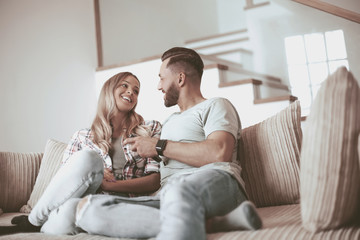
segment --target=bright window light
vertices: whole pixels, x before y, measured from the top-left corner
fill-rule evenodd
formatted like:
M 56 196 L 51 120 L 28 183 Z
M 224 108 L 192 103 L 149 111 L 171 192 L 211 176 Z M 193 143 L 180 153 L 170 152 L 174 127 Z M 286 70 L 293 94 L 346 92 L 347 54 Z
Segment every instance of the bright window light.
M 328 70 L 328 66 L 326 62 L 323 62 L 319 63 L 309 64 L 309 72 L 311 83 L 312 85 L 319 84 L 327 78 L 329 72 Z
M 323 34 L 315 33 L 317 34 L 306 34 L 304 38 L 305 38 L 305 42 L 306 52 L 309 64 L 310 63 L 312 63 L 326 61 L 327 57 L 326 56 L 326 52 Z
M 288 68 L 289 77 L 291 86 L 294 87 L 299 87 L 304 85 L 309 86 L 310 86 L 309 76 L 308 71 L 308 69 L 306 65 L 289 65 Z
M 285 46 L 287 50 L 286 52 L 287 60 L 288 64 L 306 64 L 306 59 L 304 43 L 303 38 L 302 36 L 293 36 L 295 37 L 290 37 L 285 39 Z
M 347 57 L 344 35 L 342 30 L 336 30 L 323 33 L 314 33 L 302 35 L 291 36 L 284 39 L 284 41 L 288 66 L 288 71 L 292 94 L 298 97 L 301 103 L 303 116 L 309 113 L 311 105 L 323 81 L 338 68 L 342 66 L 349 68 Z
M 328 59 L 331 60 L 343 59 L 347 58 L 347 54 L 346 53 L 344 37 L 343 32 L 342 30 L 338 30 L 336 31 L 326 32 L 325 34 L 327 49 Z

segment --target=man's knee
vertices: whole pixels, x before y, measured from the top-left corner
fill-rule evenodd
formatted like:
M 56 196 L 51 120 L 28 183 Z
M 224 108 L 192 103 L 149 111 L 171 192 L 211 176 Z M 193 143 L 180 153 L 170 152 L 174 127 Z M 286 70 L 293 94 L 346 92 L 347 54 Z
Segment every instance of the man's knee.
M 197 187 L 192 184 L 188 182 L 183 178 L 182 178 L 174 180 L 168 183 L 167 184 L 165 189 L 164 187 L 164 190 L 161 195 L 162 200 L 161 201 L 169 202 L 178 201 L 187 201 L 192 200 L 194 201 L 199 200 L 199 192 L 197 191 Z

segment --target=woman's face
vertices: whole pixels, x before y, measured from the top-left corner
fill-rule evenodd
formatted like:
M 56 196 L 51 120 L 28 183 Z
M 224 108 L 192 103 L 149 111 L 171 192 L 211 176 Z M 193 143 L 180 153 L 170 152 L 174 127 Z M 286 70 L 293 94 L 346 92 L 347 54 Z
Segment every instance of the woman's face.
M 121 82 L 117 88 L 115 90 L 114 94 L 116 105 L 117 108 L 119 112 L 128 112 L 135 107 L 136 103 L 137 104 L 140 87 L 139 81 L 134 77 L 133 76 L 129 76 L 122 80 Z

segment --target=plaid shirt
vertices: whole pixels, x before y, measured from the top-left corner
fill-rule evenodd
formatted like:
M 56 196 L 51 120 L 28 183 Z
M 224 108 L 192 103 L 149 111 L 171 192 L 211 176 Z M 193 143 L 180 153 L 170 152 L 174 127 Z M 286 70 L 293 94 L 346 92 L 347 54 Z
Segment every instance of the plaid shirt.
M 123 150 L 125 154 L 126 163 L 123 169 L 123 180 L 141 177 L 155 172 L 159 172 L 160 164 L 156 161 L 151 158 L 144 158 L 140 157 L 137 153 L 130 150 L 130 144 L 123 145 Z M 92 140 L 93 135 L 92 135 L 91 129 L 83 129 L 76 132 L 75 133 L 69 143 L 64 153 L 62 163 L 65 164 L 73 153 L 83 149 L 90 149 L 95 151 L 103 158 L 104 168 L 112 169 L 112 161 L 108 153 L 99 148 Z M 150 126 L 151 132 L 151 137 L 160 137 L 161 128 L 161 124 L 156 121 L 146 121 L 142 124 L 145 125 Z M 136 134 L 132 134 L 128 137 L 136 137 Z

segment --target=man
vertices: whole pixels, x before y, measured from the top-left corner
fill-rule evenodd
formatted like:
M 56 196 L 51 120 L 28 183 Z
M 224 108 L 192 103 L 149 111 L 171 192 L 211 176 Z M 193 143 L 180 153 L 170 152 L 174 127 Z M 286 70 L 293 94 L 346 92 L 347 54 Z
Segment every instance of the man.
M 160 80 L 158 87 L 164 94 L 164 102 L 166 107 L 179 106 L 180 112 L 172 114 L 164 123 L 160 140 L 142 137 L 130 138 L 124 142 L 132 144 L 132 149 L 144 157 L 162 156 L 163 160 L 161 164 L 161 183 L 163 187 L 160 193 L 160 204 L 161 227 L 157 239 L 206 239 L 206 233 L 205 220 L 217 216 L 222 216 L 231 212 L 227 217 L 213 219 L 216 223 L 222 223 L 231 220 L 234 228 L 257 229 L 261 227 L 261 221 L 252 204 L 246 201 L 243 181 L 240 175 L 241 169 L 237 161 L 237 149 L 241 126 L 237 112 L 228 100 L 221 98 L 205 99 L 200 90 L 201 79 L 204 65 L 199 55 L 194 50 L 176 47 L 165 52 L 162 57 L 162 63 L 159 76 Z M 245 203 L 236 211 L 232 212 L 241 202 Z M 231 230 L 230 222 L 227 227 Z

